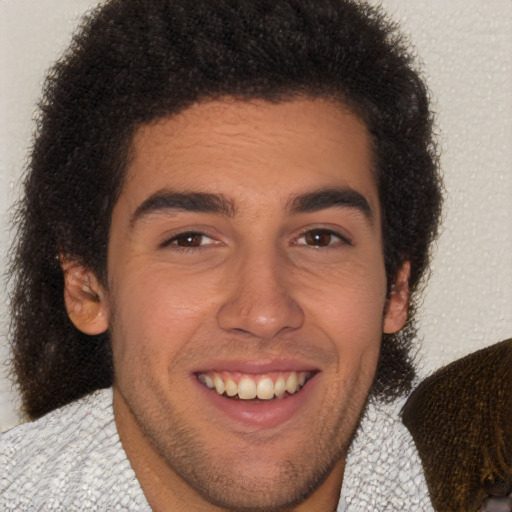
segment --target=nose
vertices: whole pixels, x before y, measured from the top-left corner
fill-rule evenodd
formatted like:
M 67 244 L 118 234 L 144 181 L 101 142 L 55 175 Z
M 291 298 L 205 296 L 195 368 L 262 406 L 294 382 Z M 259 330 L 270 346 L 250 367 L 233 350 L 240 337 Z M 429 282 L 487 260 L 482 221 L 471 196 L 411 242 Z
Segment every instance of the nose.
M 218 325 L 223 329 L 232 333 L 241 333 L 252 336 L 261 340 L 271 340 L 283 332 L 300 328 L 304 321 L 304 313 L 298 302 L 292 297 L 293 285 L 285 269 L 286 265 L 279 264 L 279 258 L 275 256 L 265 256 L 260 253 L 242 259 L 231 270 L 227 283 L 228 296 L 218 311 Z

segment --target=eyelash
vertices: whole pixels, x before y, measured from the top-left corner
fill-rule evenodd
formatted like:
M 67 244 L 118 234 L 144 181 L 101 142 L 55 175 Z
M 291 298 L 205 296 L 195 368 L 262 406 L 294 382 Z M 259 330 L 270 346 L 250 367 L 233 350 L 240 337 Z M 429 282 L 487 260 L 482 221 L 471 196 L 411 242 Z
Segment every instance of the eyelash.
M 214 244 L 215 240 L 201 232 L 197 231 L 185 231 L 187 232 L 178 233 L 174 235 L 170 238 L 160 244 L 160 248 L 164 248 L 172 246 L 177 250 L 183 251 L 196 250 L 200 250 L 206 248 L 204 247 L 212 244 L 208 243 L 203 243 L 205 238 L 211 240 Z M 200 244 L 196 245 L 179 245 L 179 240 L 184 240 L 188 238 L 194 238 L 199 237 L 202 239 Z
M 341 245 L 346 245 L 353 246 L 352 241 L 347 237 L 339 233 L 329 229 L 321 228 L 310 229 L 302 233 L 299 237 L 295 239 L 294 245 L 310 247 L 317 249 L 326 248 L 331 248 L 337 244 L 333 244 L 333 238 L 338 240 Z M 188 231 L 176 234 L 162 243 L 159 248 L 165 248 L 171 246 L 176 250 L 183 251 L 192 251 L 203 250 L 210 245 L 215 244 L 215 240 L 200 231 Z M 304 243 L 300 243 L 301 238 L 307 242 L 306 238 L 308 235 L 313 237 L 318 236 L 328 236 L 329 238 L 325 245 L 318 243 Z M 179 242 L 188 239 L 196 238 L 201 237 L 199 245 L 180 245 Z M 213 241 L 209 243 L 203 243 L 205 238 Z
M 318 249 L 323 248 L 332 248 L 333 245 L 338 245 L 332 243 L 334 237 L 336 239 L 343 245 L 347 245 L 352 246 L 353 244 L 351 240 L 346 236 L 342 234 L 332 230 L 324 228 L 316 228 L 314 229 L 309 229 L 303 233 L 296 239 L 296 245 L 302 245 Z M 300 240 L 308 236 L 309 235 L 326 235 L 330 237 L 327 245 L 301 243 L 297 243 Z

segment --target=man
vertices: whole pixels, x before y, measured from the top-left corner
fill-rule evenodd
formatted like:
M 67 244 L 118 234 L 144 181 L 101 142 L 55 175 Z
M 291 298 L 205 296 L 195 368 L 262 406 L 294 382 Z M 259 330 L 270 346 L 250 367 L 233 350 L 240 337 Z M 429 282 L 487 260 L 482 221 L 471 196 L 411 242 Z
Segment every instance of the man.
M 441 194 L 426 92 L 392 24 L 364 4 L 333 0 L 114 0 L 104 4 L 84 22 L 69 51 L 49 76 L 19 220 L 19 238 L 13 268 L 15 275 L 13 346 L 15 369 L 28 416 L 36 420 L 2 436 L 0 454 L 2 506 L 8 510 L 61 509 L 320 511 L 345 510 L 431 510 L 419 460 L 411 439 L 396 414 L 397 403 L 411 387 L 414 372 L 407 352 L 413 335 L 414 292 L 428 264 L 429 246 L 436 234 Z

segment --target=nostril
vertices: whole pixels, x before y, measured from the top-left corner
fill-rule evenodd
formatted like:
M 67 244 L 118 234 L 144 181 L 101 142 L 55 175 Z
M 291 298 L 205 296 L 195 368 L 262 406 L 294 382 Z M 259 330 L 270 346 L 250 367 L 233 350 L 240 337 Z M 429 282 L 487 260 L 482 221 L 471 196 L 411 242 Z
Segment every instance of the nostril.
M 287 330 L 300 328 L 304 321 L 304 313 L 300 305 L 282 292 L 279 297 L 273 297 L 273 301 L 266 297 L 244 296 L 240 297 L 236 296 L 222 305 L 217 314 L 218 325 L 224 330 L 243 335 L 249 335 L 264 340 L 270 340 Z

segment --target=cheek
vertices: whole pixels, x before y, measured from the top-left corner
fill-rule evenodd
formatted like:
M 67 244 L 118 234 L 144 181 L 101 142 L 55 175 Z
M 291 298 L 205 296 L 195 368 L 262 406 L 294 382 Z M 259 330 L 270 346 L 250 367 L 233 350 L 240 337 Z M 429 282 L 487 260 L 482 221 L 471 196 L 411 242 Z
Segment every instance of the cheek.
M 345 353 L 354 352 L 355 355 L 368 350 L 378 353 L 382 332 L 383 313 L 385 302 L 385 276 L 384 271 L 379 265 L 375 266 L 361 264 L 323 275 L 323 286 L 314 286 L 310 284 L 304 288 L 304 300 L 313 322 L 326 332 L 333 343 L 337 345 L 337 351 Z M 308 283 L 321 281 L 308 279 Z
M 121 285 L 116 287 L 114 282 L 116 300 L 113 305 L 113 322 L 112 329 L 113 347 L 119 356 L 123 355 L 134 357 L 139 353 L 147 353 L 148 357 L 158 358 L 158 354 L 163 354 L 177 351 L 190 340 L 198 329 L 205 325 L 207 317 L 211 316 L 211 312 L 215 307 L 213 299 L 215 287 L 211 280 L 183 278 L 169 272 L 154 270 L 150 272 L 132 270 L 124 272 L 131 277 L 120 280 Z
M 379 261 L 374 263 L 361 261 L 348 265 L 340 265 L 334 268 L 324 268 L 317 271 L 311 270 L 296 278 L 309 305 L 326 315 L 333 316 L 341 315 L 345 320 L 356 316 L 362 324 L 371 324 L 377 321 L 381 327 L 386 296 L 386 278 L 383 264 Z

